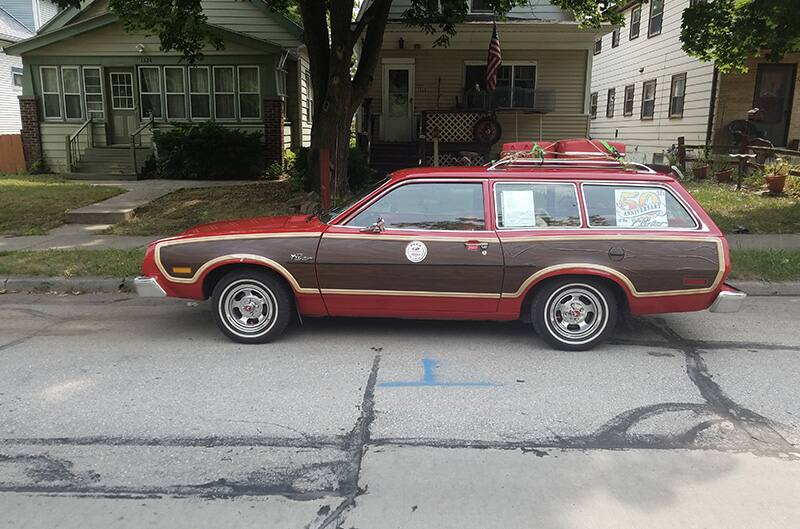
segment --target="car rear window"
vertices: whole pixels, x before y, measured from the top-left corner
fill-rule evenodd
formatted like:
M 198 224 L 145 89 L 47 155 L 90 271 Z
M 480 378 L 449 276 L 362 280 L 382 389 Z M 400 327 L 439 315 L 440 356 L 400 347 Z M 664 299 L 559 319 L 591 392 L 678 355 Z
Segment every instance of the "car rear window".
M 692 216 L 670 191 L 661 187 L 601 185 L 583 185 L 583 192 L 590 227 L 614 227 L 630 229 L 697 228 L 697 223 Z
M 501 183 L 495 184 L 495 200 L 497 219 L 497 226 L 502 229 L 514 229 L 560 227 L 580 227 L 581 221 L 576 189 L 573 184 L 551 183 L 546 184 L 532 183 Z
M 392 190 L 354 217 L 347 225 L 365 228 L 380 218 L 384 220 L 386 228 L 405 229 L 477 231 L 485 229 L 483 186 L 480 182 L 472 183 L 455 182 L 451 183 L 416 183 L 403 185 Z

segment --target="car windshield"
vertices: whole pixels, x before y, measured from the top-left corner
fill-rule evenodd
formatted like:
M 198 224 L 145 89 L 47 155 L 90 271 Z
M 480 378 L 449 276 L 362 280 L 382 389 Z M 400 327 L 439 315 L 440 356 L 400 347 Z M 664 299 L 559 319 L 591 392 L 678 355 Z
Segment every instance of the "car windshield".
M 360 193 L 355 194 L 350 198 L 346 200 L 341 204 L 331 209 L 322 211 L 318 216 L 319 220 L 324 223 L 328 223 L 355 204 L 385 184 L 390 179 L 387 177 L 370 186 Z

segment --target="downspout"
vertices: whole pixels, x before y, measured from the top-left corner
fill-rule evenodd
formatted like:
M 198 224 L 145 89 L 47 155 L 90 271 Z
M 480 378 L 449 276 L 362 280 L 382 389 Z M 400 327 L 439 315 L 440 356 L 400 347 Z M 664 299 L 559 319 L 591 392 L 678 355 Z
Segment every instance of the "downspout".
M 709 145 L 712 143 L 716 109 L 716 105 L 719 77 L 719 71 L 715 66 L 713 71 L 711 92 L 709 106 L 709 113 L 705 145 Z

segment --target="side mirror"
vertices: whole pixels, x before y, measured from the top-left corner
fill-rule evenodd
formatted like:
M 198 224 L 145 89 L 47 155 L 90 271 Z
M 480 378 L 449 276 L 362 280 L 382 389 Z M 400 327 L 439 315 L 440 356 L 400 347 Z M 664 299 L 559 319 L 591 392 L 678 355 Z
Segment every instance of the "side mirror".
M 374 223 L 369 226 L 360 229 L 361 232 L 374 233 L 382 233 L 385 229 L 385 223 L 383 217 L 378 217 L 375 223 Z

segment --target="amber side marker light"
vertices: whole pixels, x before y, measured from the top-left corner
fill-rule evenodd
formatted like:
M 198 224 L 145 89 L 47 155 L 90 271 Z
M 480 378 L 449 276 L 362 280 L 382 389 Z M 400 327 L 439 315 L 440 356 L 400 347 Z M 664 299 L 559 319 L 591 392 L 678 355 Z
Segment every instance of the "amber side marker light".
M 172 272 L 178 274 L 190 274 L 193 272 L 192 271 L 191 267 L 172 267 Z
M 708 283 L 705 279 L 699 278 L 683 277 L 683 286 L 704 286 Z

